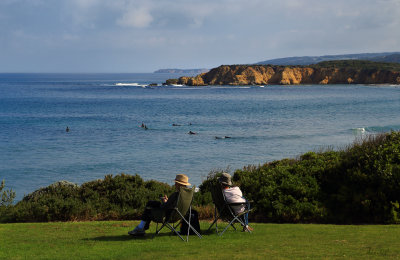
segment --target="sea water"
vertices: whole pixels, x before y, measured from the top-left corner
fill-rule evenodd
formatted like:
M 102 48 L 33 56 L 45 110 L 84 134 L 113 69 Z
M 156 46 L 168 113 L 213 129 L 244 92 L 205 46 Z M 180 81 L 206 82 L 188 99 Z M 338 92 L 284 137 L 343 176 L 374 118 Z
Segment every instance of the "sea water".
M 0 180 L 4 179 L 7 187 L 17 192 L 17 201 L 26 194 L 60 180 L 67 180 L 78 184 L 101 178 L 108 174 L 138 174 L 146 180 L 153 179 L 172 184 L 176 174 L 183 173 L 188 175 L 192 184 L 199 186 L 210 171 L 227 169 L 231 172 L 248 165 L 257 165 L 284 158 L 295 158 L 305 152 L 342 148 L 365 135 L 400 129 L 400 87 L 387 85 L 348 85 L 250 86 L 166 87 L 162 86 L 144 87 L 150 83 L 163 83 L 166 79 L 181 76 L 170 74 L 0 74 Z M 147 126 L 147 130 L 141 127 L 142 122 Z M 190 136 L 189 131 L 196 132 Z

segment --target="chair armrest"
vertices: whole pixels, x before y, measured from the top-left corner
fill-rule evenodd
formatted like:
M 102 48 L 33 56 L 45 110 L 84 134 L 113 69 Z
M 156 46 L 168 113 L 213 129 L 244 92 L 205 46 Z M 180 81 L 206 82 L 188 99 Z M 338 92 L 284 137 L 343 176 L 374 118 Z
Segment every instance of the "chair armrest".
M 235 206 L 238 205 L 236 206 L 245 205 L 248 203 L 246 202 L 237 202 L 235 203 L 226 203 L 227 205 L 231 206 Z

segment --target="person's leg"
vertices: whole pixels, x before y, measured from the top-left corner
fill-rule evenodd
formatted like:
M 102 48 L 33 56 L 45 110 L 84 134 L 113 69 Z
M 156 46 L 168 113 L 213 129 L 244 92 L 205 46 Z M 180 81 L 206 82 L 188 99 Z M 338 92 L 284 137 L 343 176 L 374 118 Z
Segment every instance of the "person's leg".
M 143 226 L 140 227 L 145 230 L 149 229 L 149 226 L 152 219 L 152 210 L 156 208 L 160 208 L 161 204 L 161 202 L 159 201 L 148 201 L 146 205 L 146 207 L 143 213 L 141 218 L 142 222 L 145 222 Z
M 128 234 L 133 235 L 143 235 L 145 232 L 145 230 L 149 229 L 149 226 L 152 219 L 152 209 L 154 208 L 158 208 L 161 206 L 161 202 L 157 201 L 148 201 L 145 208 L 144 212 L 143 212 L 141 217 L 141 221 L 138 226 L 136 226 L 133 230 L 128 232 Z
M 245 221 L 245 225 L 248 226 L 248 213 L 246 213 L 244 217 Z M 246 210 L 250 210 L 250 204 L 246 199 L 246 206 L 247 204 Z
M 248 220 L 248 213 L 246 213 L 245 215 L 244 213 L 244 218 L 245 228 L 244 226 L 243 231 L 253 231 L 253 229 L 252 228 L 248 226 L 249 221 Z M 246 210 L 250 210 L 250 204 L 246 199 Z

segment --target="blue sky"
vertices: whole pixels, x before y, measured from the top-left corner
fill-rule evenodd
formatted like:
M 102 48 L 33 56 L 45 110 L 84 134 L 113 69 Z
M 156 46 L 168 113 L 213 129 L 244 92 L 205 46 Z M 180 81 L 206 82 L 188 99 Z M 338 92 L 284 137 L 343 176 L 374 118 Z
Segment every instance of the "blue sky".
M 0 72 L 151 72 L 160 68 L 210 68 L 225 64 L 236 64 L 253 63 L 268 59 L 295 56 L 310 56 L 373 52 L 400 51 L 400 0 L 202 0 L 23 0 L 0 0 Z

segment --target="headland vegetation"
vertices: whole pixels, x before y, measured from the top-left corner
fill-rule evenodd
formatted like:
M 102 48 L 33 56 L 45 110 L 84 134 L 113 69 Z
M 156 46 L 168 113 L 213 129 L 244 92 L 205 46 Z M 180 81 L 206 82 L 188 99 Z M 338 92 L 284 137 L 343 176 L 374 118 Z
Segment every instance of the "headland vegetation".
M 288 65 L 284 66 L 278 65 L 222 65 L 207 72 L 193 77 L 181 77 L 178 79 L 168 79 L 165 84 L 182 84 L 190 86 L 221 85 L 289 85 L 312 84 L 400 84 L 400 64 L 396 63 L 378 62 L 362 60 L 336 60 L 334 61 L 326 61 L 305 66 L 301 65 Z
M 234 171 L 233 182 L 240 187 L 247 199 L 252 201 L 254 210 L 250 217 L 253 222 L 289 223 L 379 224 L 400 224 L 400 132 L 393 132 L 367 136 L 340 150 L 329 150 L 302 154 L 297 158 L 277 160 L 260 165 L 250 165 Z M 148 200 L 155 200 L 162 194 L 170 194 L 174 188 L 167 184 L 153 180 L 145 181 L 138 175 L 119 174 L 106 176 L 102 179 L 87 182 L 80 185 L 64 181 L 58 182 L 27 195 L 20 201 L 13 203 L 14 193 L 2 183 L 0 187 L 0 222 L 30 222 L 104 220 L 127 220 L 138 219 Z M 200 219 L 212 219 L 213 209 L 210 188 L 216 181 L 221 171 L 210 172 L 206 180 L 199 187 L 199 191 L 195 195 L 193 204 L 199 212 Z

